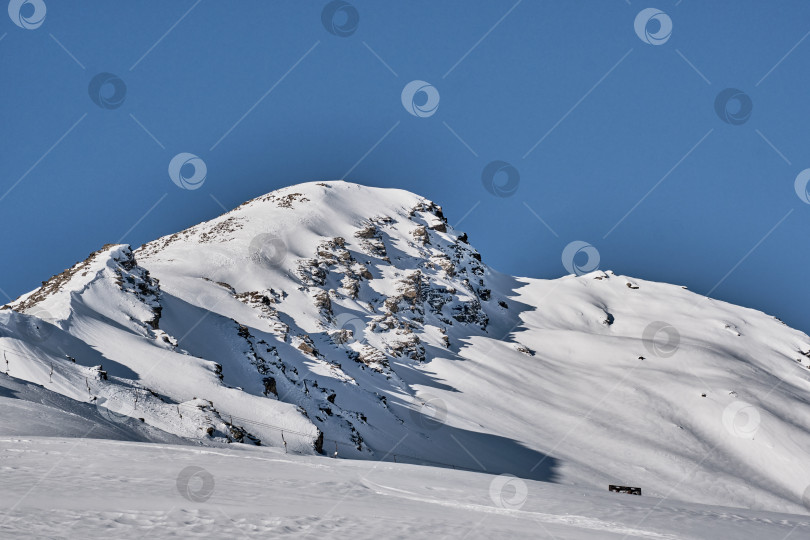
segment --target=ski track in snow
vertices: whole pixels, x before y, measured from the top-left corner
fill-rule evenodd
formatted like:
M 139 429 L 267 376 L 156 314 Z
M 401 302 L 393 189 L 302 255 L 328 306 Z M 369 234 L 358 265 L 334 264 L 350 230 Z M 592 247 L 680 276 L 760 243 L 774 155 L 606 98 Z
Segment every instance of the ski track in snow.
M 376 494 L 398 497 L 416 501 L 468 510 L 475 512 L 483 512 L 504 515 L 521 519 L 527 519 L 544 523 L 565 524 L 563 525 L 643 538 L 673 540 L 677 536 L 661 534 L 635 529 L 627 528 L 615 523 L 611 523 L 582 516 L 570 515 L 562 516 L 495 507 L 440 499 L 422 496 L 402 490 L 391 487 L 379 485 L 364 479 L 363 484 L 374 490 Z

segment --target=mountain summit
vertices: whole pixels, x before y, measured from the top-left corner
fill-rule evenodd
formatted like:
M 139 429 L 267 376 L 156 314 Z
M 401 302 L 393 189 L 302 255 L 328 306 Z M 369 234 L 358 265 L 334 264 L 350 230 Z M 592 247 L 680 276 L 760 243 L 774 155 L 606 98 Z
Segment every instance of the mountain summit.
M 638 280 L 601 271 L 553 280 L 513 277 L 491 270 L 464 234 L 449 226 L 439 205 L 411 193 L 335 181 L 295 185 L 258 197 L 214 219 L 140 246 L 108 245 L 0 310 L 0 347 L 4 352 L 1 382 L 29 402 L 27 421 L 68 412 L 85 423 L 37 422 L 39 434 L 182 442 L 215 446 L 230 442 L 286 448 L 288 452 L 455 467 L 583 486 L 642 485 L 646 494 L 703 503 L 799 512 L 810 481 L 810 338 L 768 315 L 697 295 L 680 286 Z

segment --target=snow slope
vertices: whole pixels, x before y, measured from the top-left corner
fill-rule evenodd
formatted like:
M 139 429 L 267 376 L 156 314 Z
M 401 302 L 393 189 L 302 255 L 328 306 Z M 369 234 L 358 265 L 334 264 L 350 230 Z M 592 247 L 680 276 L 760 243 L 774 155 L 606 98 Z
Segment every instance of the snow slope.
M 488 267 L 464 235 L 447 224 L 440 207 L 412 193 L 339 182 L 320 182 L 293 186 L 259 197 L 217 218 L 131 250 L 128 246 L 108 246 L 0 311 L 0 346 L 6 353 L 10 375 L 107 412 L 115 423 L 139 422 L 188 441 L 215 446 L 230 441 L 284 448 L 290 452 L 459 468 L 605 491 L 608 484 L 641 486 L 645 495 L 689 502 L 805 514 L 810 482 L 810 338 L 766 314 L 698 296 L 679 286 L 650 282 L 603 272 L 546 280 L 505 276 Z M 515 249 L 528 249 L 516 234 Z
M 9 487 L 0 491 L 0 505 L 10 510 L 0 516 L 0 538 L 109 538 L 113 537 L 252 538 L 299 537 L 375 539 L 384 538 L 535 538 L 581 540 L 638 539 L 659 540 L 725 538 L 740 540 L 795 540 L 810 535 L 810 517 L 668 501 L 471 472 L 392 463 L 377 463 L 287 455 L 276 449 L 260 451 L 244 446 L 205 449 L 175 445 L 51 438 L 4 438 L 0 438 L 0 463 Z

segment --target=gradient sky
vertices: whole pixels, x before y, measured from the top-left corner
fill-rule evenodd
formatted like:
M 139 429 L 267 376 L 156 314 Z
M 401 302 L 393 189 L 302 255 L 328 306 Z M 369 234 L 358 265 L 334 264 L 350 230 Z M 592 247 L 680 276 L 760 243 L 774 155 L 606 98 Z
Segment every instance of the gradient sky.
M 676 283 L 713 297 L 763 310 L 809 332 L 810 205 L 797 195 L 793 180 L 809 165 L 810 3 L 800 2 L 670 0 L 651 4 L 636 0 L 408 1 L 352 0 L 349 5 L 315 1 L 212 1 L 134 2 L 84 1 L 81 5 L 45 0 L 45 19 L 35 3 L 16 0 L 0 23 L 0 213 L 2 217 L 0 289 L 14 298 L 108 242 L 142 243 L 211 218 L 259 194 L 298 182 L 341 178 L 369 185 L 399 187 L 419 193 L 443 205 L 450 222 L 465 231 L 491 267 L 513 274 L 549 278 L 567 274 L 560 256 L 570 241 L 585 241 L 598 250 L 601 268 L 646 279 Z M 183 151 L 203 160 L 208 172 L 199 189 L 181 189 L 168 176 L 169 161 Z M 481 174 L 493 160 L 510 164 L 520 177 L 512 193 L 501 174 L 487 190 Z M 402 90 L 415 79 L 431 85 L 436 108 L 419 92 L 410 113 L 403 105 Z M 717 110 L 715 99 L 727 88 L 739 89 L 738 97 Z M 633 23 L 643 8 L 657 8 L 643 15 L 639 34 Z

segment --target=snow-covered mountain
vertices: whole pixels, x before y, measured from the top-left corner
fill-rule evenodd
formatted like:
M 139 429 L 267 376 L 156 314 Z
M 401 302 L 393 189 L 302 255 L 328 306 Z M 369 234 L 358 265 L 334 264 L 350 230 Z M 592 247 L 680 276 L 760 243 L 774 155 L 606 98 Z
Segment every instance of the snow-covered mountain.
M 373 188 L 338 181 L 301 184 L 260 196 L 215 219 L 141 246 L 108 245 L 0 310 L 0 373 L 1 435 L 53 435 L 218 445 L 226 441 L 283 448 L 290 452 L 452 467 L 606 490 L 608 483 L 642 487 L 644 494 L 697 503 L 806 514 L 810 498 L 810 337 L 765 314 L 700 296 L 680 286 L 644 281 L 601 271 L 553 280 L 512 277 L 489 268 L 464 234 L 451 228 L 438 205 L 407 191 Z M 18 395 L 15 409 L 3 395 Z M 528 249 L 515 237 L 515 249 Z

